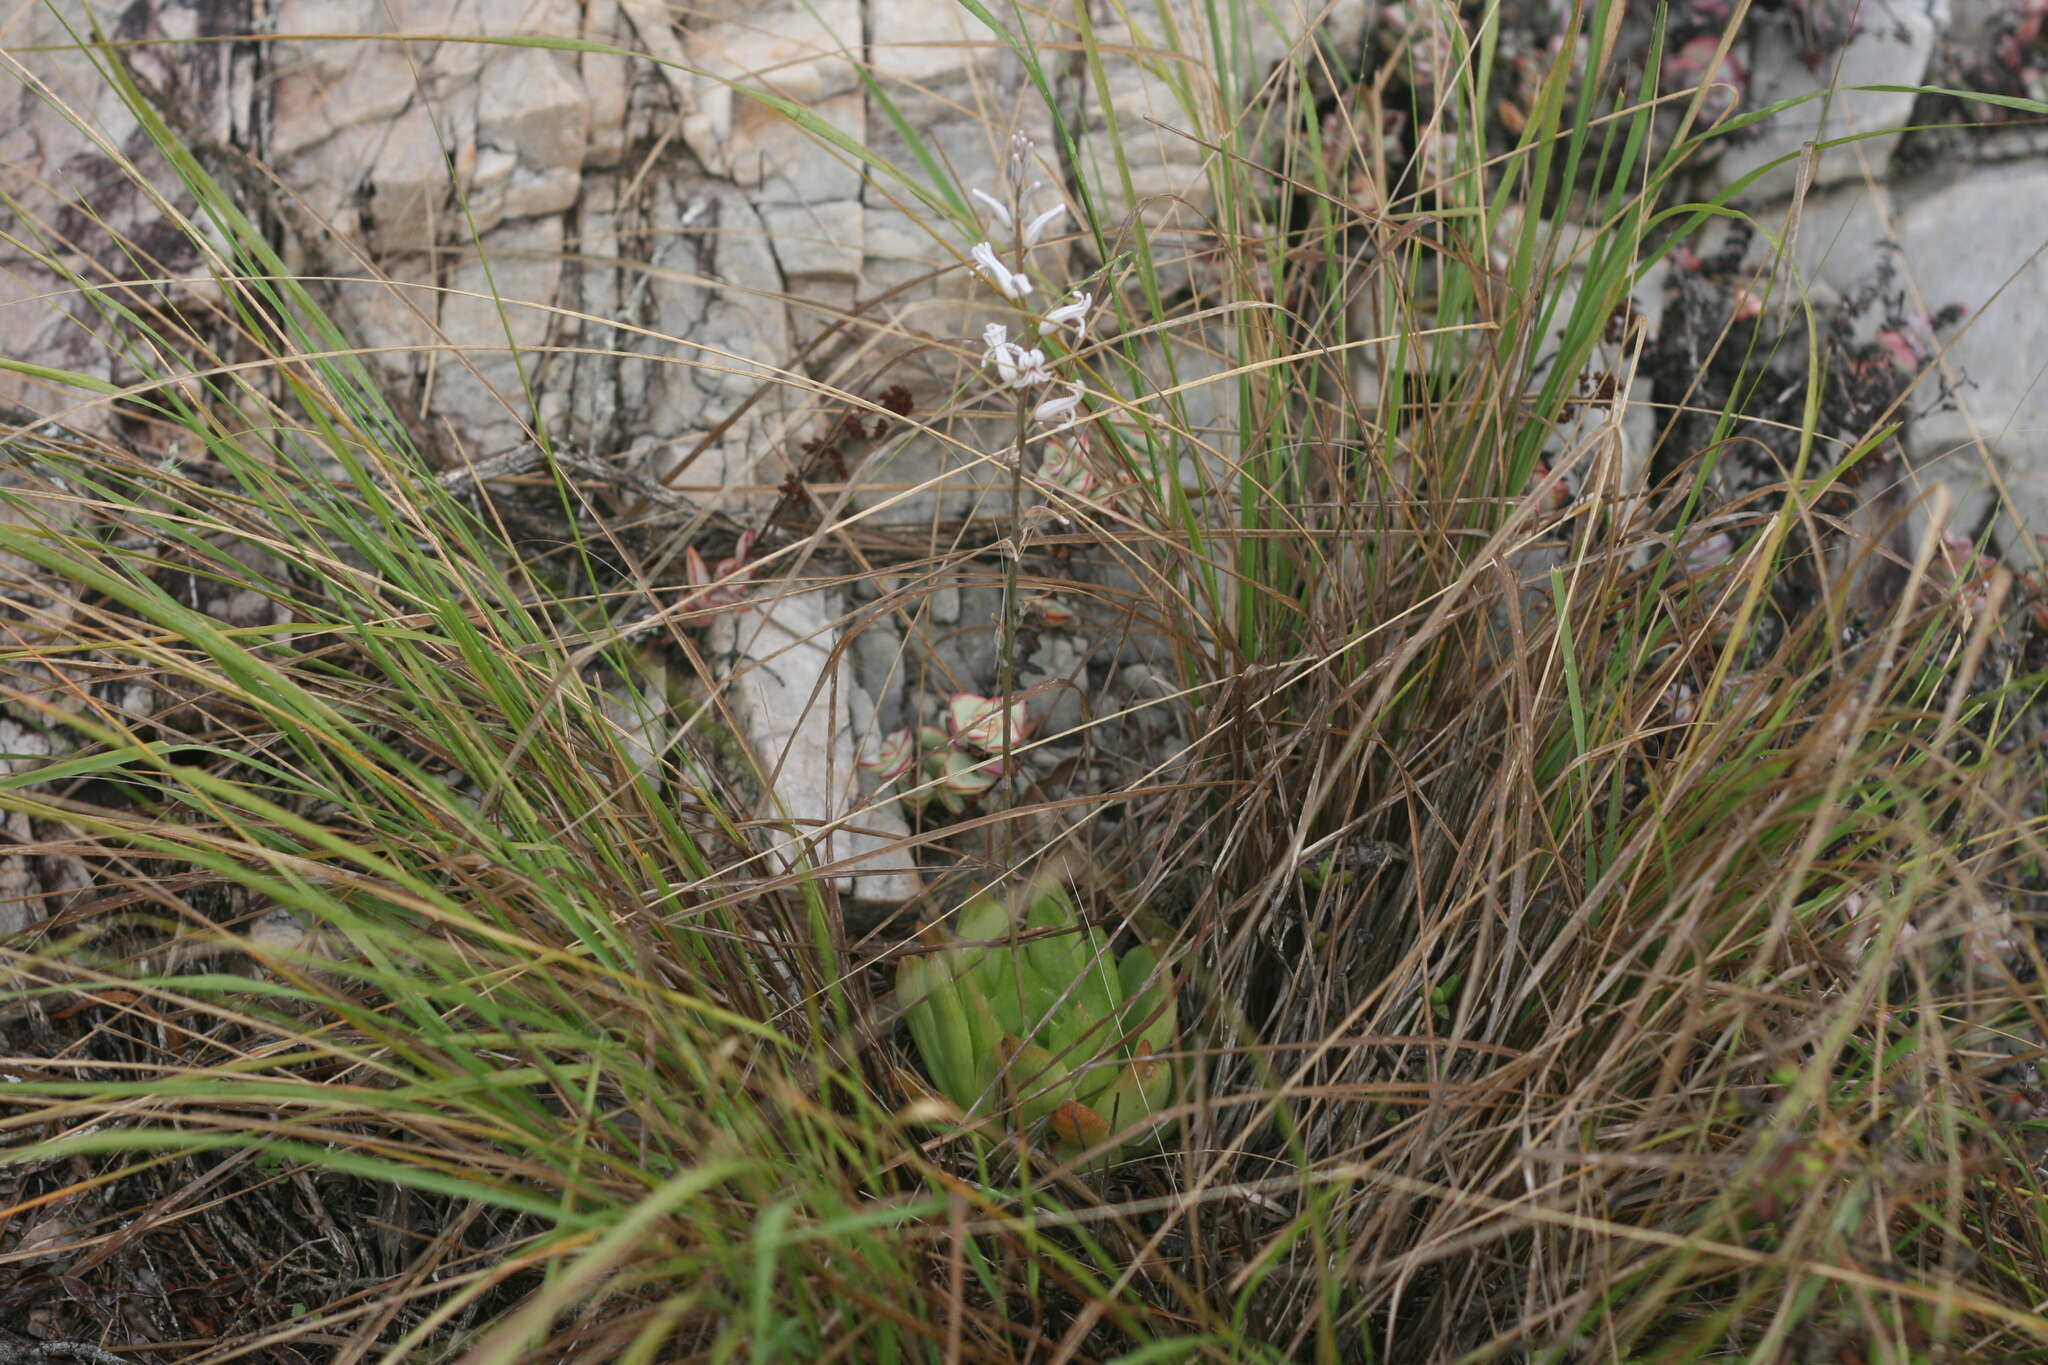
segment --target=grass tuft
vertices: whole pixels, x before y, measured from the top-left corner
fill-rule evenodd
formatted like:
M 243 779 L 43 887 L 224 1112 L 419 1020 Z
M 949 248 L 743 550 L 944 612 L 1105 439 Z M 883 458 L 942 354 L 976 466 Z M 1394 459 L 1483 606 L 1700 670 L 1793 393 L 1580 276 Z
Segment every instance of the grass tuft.
M 929 280 L 845 308 L 794 300 L 853 349 L 915 345 L 953 388 L 911 414 L 832 351 L 747 359 L 762 401 L 822 410 L 833 435 L 781 455 L 796 472 L 754 550 L 750 603 L 861 584 L 903 618 L 916 697 L 968 690 L 932 642 L 940 591 L 1000 588 L 1000 692 L 1017 693 L 1037 596 L 1069 598 L 1104 657 L 1146 658 L 1147 692 L 1101 697 L 963 816 L 928 805 L 908 838 L 933 887 L 879 926 L 848 902 L 812 828 L 762 805 L 777 757 L 749 752 L 683 549 L 734 524 L 642 473 L 599 468 L 541 429 L 531 459 L 500 468 L 436 446 L 404 418 L 332 308 L 133 72 L 131 49 L 82 31 L 77 42 L 174 180 L 153 201 L 206 278 L 183 282 L 132 240 L 86 273 L 56 228 L 11 199 L 9 243 L 65 282 L 118 380 L 0 357 L 55 413 L 1 426 L 1 800 L 33 923 L 0 943 L 0 1261 L 30 1292 L 58 1282 L 129 1294 L 146 1259 L 164 1305 L 138 1350 L 186 1359 L 1208 1361 L 2019 1356 L 2048 1347 L 2042 1129 L 2040 629 L 2027 582 L 1928 533 L 1873 490 L 1899 394 L 1844 415 L 1827 384 L 1834 342 L 1805 299 L 1743 318 L 1701 284 L 1653 337 L 1641 300 L 1735 202 L 1688 199 L 1689 168 L 1758 112 L 1711 122 L 1706 90 L 1657 90 L 1665 32 L 1602 0 L 1548 67 L 1515 50 L 1505 9 L 1415 5 L 1352 53 L 1277 5 L 1083 6 L 1045 15 L 963 2 L 1051 123 L 1030 164 L 1073 208 L 1044 285 L 1096 296 L 1094 331 L 1050 359 L 1085 392 L 1069 471 L 1049 473 L 1026 399 L 990 398 L 973 345 L 921 333 L 894 310 Z M 1061 868 L 1106 942 L 1160 941 L 1185 975 L 1164 1150 L 1057 1155 L 1027 1129 L 992 1142 L 919 1074 L 894 966 L 983 884 Z M 919 129 L 921 90 L 863 63 L 864 94 L 904 153 L 889 160 L 770 87 L 740 92 L 809 133 L 963 263 L 991 184 Z M 965 519 L 894 520 L 925 486 L 824 478 L 852 415 L 1000 477 Z M 1171 196 L 1142 188 L 1155 143 L 1193 171 Z M 1173 115 L 1140 128 L 1120 93 L 1137 80 Z M 1253 61 L 1272 29 L 1299 35 L 1278 62 Z M 147 172 L 81 121 L 140 186 Z

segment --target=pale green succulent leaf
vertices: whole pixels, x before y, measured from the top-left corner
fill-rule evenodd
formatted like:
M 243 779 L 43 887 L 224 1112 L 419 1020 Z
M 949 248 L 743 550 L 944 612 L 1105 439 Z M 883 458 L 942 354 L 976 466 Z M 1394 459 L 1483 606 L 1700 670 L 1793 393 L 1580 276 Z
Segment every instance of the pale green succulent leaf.
M 924 999 L 928 986 L 928 974 L 920 957 L 910 956 L 899 961 L 896 976 L 897 999 L 905 1006 L 905 1019 L 920 1056 L 925 1062 L 941 1092 L 950 1094 L 941 1072 L 943 1055 L 938 1043 L 935 1025 L 936 1012 Z
M 1018 1120 L 1024 1124 L 1033 1124 L 1045 1119 L 1062 1103 L 1074 1097 L 1074 1090 L 1068 1066 L 1046 1049 L 1010 1038 L 1007 1050 L 1009 1065 L 1007 1085 L 1018 1106 Z
M 1114 1021 L 1123 1013 L 1124 998 L 1114 960 L 1098 932 L 1090 936 L 1088 961 L 1075 980 L 1068 1007 L 1095 1019 Z M 1098 1046 L 1107 1047 L 1114 1045 L 1123 1030 L 1112 1028 L 1106 1030 Z
M 953 994 L 967 1028 L 971 1095 L 959 1102 L 968 1107 L 985 1106 L 991 1097 L 989 1093 L 1000 1068 L 999 1046 L 1004 1035 L 1011 1031 L 998 1021 L 987 1000 L 964 979 L 955 977 Z
M 1169 973 L 1159 971 L 1157 956 L 1148 948 L 1140 945 L 1127 953 L 1118 967 L 1128 1003 L 1125 1014 L 1126 1032 L 1136 1030 L 1139 1042 L 1149 1043 L 1155 1052 L 1170 1051 L 1177 1036 L 1177 991 Z
M 917 1047 L 940 1090 L 969 1113 L 1011 1112 L 1013 1123 L 1046 1126 L 1060 1144 L 1090 1146 L 1171 1105 L 1176 1079 L 1172 1065 L 1153 1056 L 1173 1049 L 1177 1032 L 1175 988 L 1152 949 L 1139 947 L 1118 961 L 1101 929 L 1083 929 L 1071 899 L 1055 884 L 1040 881 L 1020 924 L 1009 904 L 985 892 L 961 907 L 948 948 L 898 964 L 898 985 Z
M 991 896 L 984 894 L 975 898 L 962 908 L 957 917 L 955 931 L 958 937 L 971 940 L 1001 940 L 1009 934 L 1010 915 L 1001 902 Z
M 1038 896 L 1024 922 L 1035 935 L 1025 950 L 1032 964 L 1047 980 L 1058 983 L 1069 981 L 1085 968 L 1089 948 L 1078 930 L 1078 919 L 1069 900 L 1057 887 L 1050 887 Z
M 972 1038 L 959 993 L 941 954 L 933 954 L 930 961 L 911 972 L 910 983 L 916 990 L 910 1012 L 923 1015 L 921 1022 L 913 1022 L 914 1041 L 921 1029 L 927 1036 L 918 1042 L 934 1080 L 943 1094 L 966 1110 L 974 1102 Z M 904 975 L 899 967 L 899 992 L 903 989 Z
M 1140 944 L 1126 952 L 1118 965 L 1118 970 L 1123 996 L 1128 1001 L 1136 1002 L 1151 989 L 1148 985 L 1159 960 L 1149 947 Z

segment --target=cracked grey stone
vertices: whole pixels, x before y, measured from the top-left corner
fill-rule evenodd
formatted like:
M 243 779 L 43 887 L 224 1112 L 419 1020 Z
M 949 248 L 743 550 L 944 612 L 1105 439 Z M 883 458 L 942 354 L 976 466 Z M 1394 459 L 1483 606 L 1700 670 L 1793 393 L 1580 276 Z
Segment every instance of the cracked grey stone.
M 1216 155 L 1200 139 L 1175 131 L 1191 128 L 1191 117 L 1176 86 L 1185 82 L 1167 59 L 1106 62 L 1109 110 L 1103 110 L 1092 78 L 1080 75 L 1074 96 L 1084 110 L 1080 130 L 1081 156 L 1094 184 L 1104 187 L 1102 209 L 1112 223 L 1140 211 L 1150 223 L 1200 231 L 1214 206 L 1208 167 Z M 1354 52 L 1362 45 L 1369 16 L 1378 8 L 1359 0 L 1337 0 L 1333 3 L 1283 0 L 1272 17 L 1248 26 L 1233 54 L 1236 64 L 1222 79 L 1235 78 L 1250 89 L 1312 31 L 1335 52 Z M 1104 51 L 1143 52 L 1157 47 L 1157 36 L 1168 31 L 1170 21 L 1161 15 L 1162 0 L 1137 0 L 1116 10 L 1125 23 L 1100 22 L 1094 36 Z M 1130 189 L 1126 190 L 1110 135 L 1112 120 L 1130 168 Z
M 1176 728 L 1177 722 L 1171 697 L 1175 689 L 1156 669 L 1144 664 L 1131 664 L 1120 669 L 1117 675 L 1118 709 L 1130 708 L 1123 720 L 1141 740 L 1149 743 L 1162 739 Z
M 917 893 L 921 882 L 912 856 L 903 846 L 908 829 L 894 795 L 863 797 L 857 761 L 858 739 L 853 722 L 855 682 L 837 646 L 843 607 L 837 593 L 822 590 L 757 601 L 750 612 L 726 614 L 713 626 L 712 651 L 733 658 L 727 687 L 734 714 L 767 782 L 762 818 L 788 822 L 769 841 L 792 866 L 808 855 L 816 866 L 846 861 L 853 870 L 833 880 L 860 901 L 902 901 Z
M 1044 633 L 1019 676 L 1023 687 L 1046 689 L 1033 698 L 1029 709 L 1037 724 L 1034 738 L 1049 738 L 1067 733 L 1082 724 L 1088 709 L 1085 691 L 1087 686 L 1086 657 L 1077 640 L 1065 633 Z
M 631 689 L 620 687 L 606 692 L 599 700 L 600 708 L 616 729 L 621 749 L 635 770 L 642 773 L 652 773 L 670 748 L 678 733 L 672 710 L 655 689 Z
M 925 683 L 927 692 L 942 698 L 954 690 L 989 694 L 995 688 L 999 666 L 1002 591 L 999 586 L 965 585 L 959 589 L 960 611 L 957 623 L 948 627 L 929 625 L 926 634 L 939 666 Z
M 672 362 L 648 367 L 646 411 L 664 429 L 647 431 L 652 439 L 673 441 L 676 447 L 656 457 L 649 472 L 710 503 L 735 507 L 743 496 L 732 489 L 754 477 L 756 460 L 806 415 L 807 395 L 790 391 L 774 371 L 790 354 L 791 334 L 780 275 L 757 211 L 738 190 L 712 183 L 657 190 L 648 228 L 647 320 Z M 682 453 L 766 385 L 767 392 L 685 471 L 675 467 Z
M 79 275 L 96 280 L 104 269 L 132 276 L 137 252 L 146 264 L 138 273 L 174 279 L 204 274 L 197 248 L 164 217 L 159 201 L 136 186 L 121 160 L 182 210 L 192 205 L 90 50 L 81 50 L 65 22 L 79 19 L 75 6 L 12 6 L 0 20 L 1 41 L 31 75 L 0 85 L 0 223 L 17 242 L 39 242 Z M 182 126 L 202 138 L 223 139 L 249 131 L 257 97 L 250 54 L 233 45 L 175 41 L 197 38 L 235 10 L 214 0 L 161 0 L 147 10 L 149 31 L 172 41 L 139 44 L 123 53 L 140 77 L 166 96 Z M 28 249 L 0 240 L 0 353 L 118 383 L 135 379 L 99 339 L 104 324 L 62 273 L 36 263 Z M 0 373 L 0 401 L 63 417 L 75 429 L 104 433 L 112 417 L 107 405 L 33 376 Z M 203 299 L 204 288 L 165 287 L 180 306 Z
M 2044 222 L 2048 222 L 2048 168 L 2014 167 L 1979 170 L 1898 215 L 1898 237 L 1902 269 L 1929 311 L 1960 303 L 1971 311 L 1951 338 L 1944 365 L 1967 384 L 1957 391 L 1955 410 L 1922 415 L 1911 429 L 1911 445 L 1921 478 L 1946 481 L 1961 500 L 1964 523 L 1993 496 L 1998 481 L 2009 491 L 2019 523 L 2030 533 L 2048 533 L 2048 463 L 2041 436 L 2048 428 L 2048 309 L 2048 256 L 2042 253 Z
M 497 50 L 481 70 L 476 132 L 479 144 L 512 151 L 521 163 L 534 168 L 574 170 L 582 166 L 589 139 L 592 104 L 580 81 L 554 52 L 539 49 L 512 47 Z
M 864 257 L 863 244 L 864 207 L 855 198 L 842 200 L 762 207 L 761 217 L 786 281 L 858 281 Z
M 916 431 L 871 452 L 854 473 L 848 494 L 856 507 L 872 511 L 871 521 L 878 526 L 925 527 L 936 521 L 956 522 L 972 518 L 1008 518 L 1010 474 L 1004 465 L 984 452 L 1003 450 L 1014 433 L 1014 424 L 955 420 L 942 424 L 943 438 Z
M 905 695 L 909 666 L 904 647 L 903 632 L 891 615 L 872 613 L 863 616 L 851 635 L 850 650 L 854 679 L 873 702 L 876 732 L 883 734 L 914 724 L 916 719 L 908 714 Z
M 1926 74 L 1946 7 L 1923 0 L 1862 0 L 1851 39 L 1816 70 L 1808 70 L 1798 37 L 1775 26 L 1798 22 L 1789 16 L 1758 16 L 1751 27 L 1752 65 L 1748 82 L 1746 106 L 1759 108 L 1802 96 L 1822 96 L 1777 113 L 1760 125 L 1760 136 L 1731 142 L 1712 168 L 1713 185 L 1724 188 L 1786 156 L 1795 159 L 1763 173 L 1743 194 L 1749 202 L 1777 199 L 1792 192 L 1802 172 L 1796 155 L 1809 140 L 1881 134 L 1824 151 L 1815 162 L 1813 185 L 1824 185 L 1867 175 L 1880 176 L 1900 134 L 1881 132 L 1910 124 L 1915 93 L 1851 89 L 1860 86 L 1916 86 Z

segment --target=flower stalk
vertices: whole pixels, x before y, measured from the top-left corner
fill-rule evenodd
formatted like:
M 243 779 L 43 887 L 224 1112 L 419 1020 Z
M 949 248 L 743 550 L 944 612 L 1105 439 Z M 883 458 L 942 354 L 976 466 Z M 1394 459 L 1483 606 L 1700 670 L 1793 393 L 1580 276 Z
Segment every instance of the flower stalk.
M 1007 757 L 1020 735 L 1015 723 L 1022 718 L 1013 705 L 1017 641 L 1023 620 L 1019 581 L 1026 526 L 1024 466 L 1034 427 L 1047 428 L 1056 439 L 1080 421 L 1085 390 L 1079 383 L 1065 383 L 1063 393 L 1042 392 L 1059 381 L 1040 341 L 1047 330 L 1070 329 L 1077 344 L 1085 338 L 1094 295 L 1076 290 L 1069 301 L 1050 310 L 1012 341 L 1007 325 L 991 322 L 983 329 L 984 364 L 1013 399 L 1014 429 L 1009 461 L 1012 553 L 1006 559 L 998 664 L 998 720 L 1003 728 L 993 747 Z M 977 187 L 971 196 L 990 210 L 991 226 L 1012 234 L 1008 261 L 988 239 L 970 249 L 975 272 L 1009 302 L 1024 304 L 1036 289 L 1029 273 L 1029 254 L 1066 215 L 1066 205 L 1057 203 L 1025 221 L 1024 202 L 1037 187 L 1022 188 L 1033 150 L 1031 141 L 1020 133 L 1013 136 L 1007 170 L 1008 203 Z M 1017 797 L 1018 767 L 1013 761 L 1004 767 L 1012 782 L 1011 800 Z M 953 782 L 969 780 L 966 771 L 948 776 L 947 791 Z

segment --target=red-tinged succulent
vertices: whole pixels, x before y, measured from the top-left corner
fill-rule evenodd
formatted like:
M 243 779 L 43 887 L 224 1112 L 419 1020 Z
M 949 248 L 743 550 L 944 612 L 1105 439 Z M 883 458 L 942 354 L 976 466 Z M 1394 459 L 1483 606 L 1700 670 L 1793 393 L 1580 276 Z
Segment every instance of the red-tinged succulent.
M 694 546 L 685 549 L 685 566 L 687 581 L 692 591 L 688 600 L 695 609 L 693 615 L 706 618 L 728 611 L 747 611 L 745 592 L 753 574 L 748 561 L 758 533 L 750 528 L 738 538 L 733 555 L 719 561 L 715 570 L 707 569 L 705 561 Z
M 969 803 L 987 792 L 1006 774 L 1007 768 L 1002 760 L 984 760 L 956 749 L 933 754 L 927 761 L 928 770 L 937 782 L 937 799 L 952 813 L 961 813 Z
M 892 732 L 881 739 L 873 755 L 859 760 L 859 767 L 876 775 L 877 782 L 886 785 L 910 770 L 914 765 L 919 751 L 916 740 L 908 728 Z
M 919 806 L 935 801 L 951 812 L 958 814 L 997 785 L 1018 761 L 1017 751 L 1033 727 L 1022 699 L 1013 700 L 1006 713 L 1000 699 L 959 692 L 949 700 L 944 716 L 945 729 L 926 724 L 916 730 L 915 749 L 922 757 L 922 780 L 904 796 Z M 883 758 L 901 758 L 905 742 L 892 735 L 893 746 L 873 760 L 879 771 Z
M 1088 464 L 1090 441 L 1086 431 L 1070 431 L 1056 434 L 1049 440 L 1047 453 L 1038 475 L 1046 483 L 1080 497 L 1087 497 L 1097 489 L 1097 481 Z
M 1053 629 L 1062 629 L 1073 625 L 1078 619 L 1074 611 L 1056 598 L 1049 596 L 1039 596 L 1030 599 L 1024 604 L 1027 612 L 1038 625 Z
M 1015 747 L 1028 733 L 1030 725 L 1024 701 L 1016 700 L 1010 704 L 1007 728 L 1001 699 L 958 692 L 949 701 L 945 717 L 954 741 L 990 753 L 1001 753 Z

